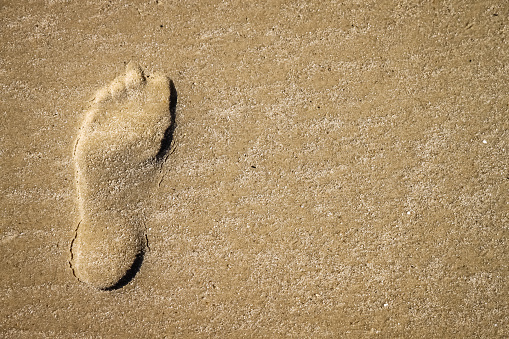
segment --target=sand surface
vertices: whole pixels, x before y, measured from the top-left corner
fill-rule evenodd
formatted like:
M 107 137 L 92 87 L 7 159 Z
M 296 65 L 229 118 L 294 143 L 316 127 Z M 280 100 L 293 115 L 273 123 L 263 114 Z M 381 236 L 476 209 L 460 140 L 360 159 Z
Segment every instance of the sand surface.
M 504 1 L 226 1 L 1 1 L 0 9 L 0 338 L 112 338 L 215 337 L 226 338 L 409 337 L 507 338 L 509 334 L 509 45 L 509 3 Z M 77 280 L 70 267 L 71 245 L 80 218 L 73 153 L 77 136 L 97 90 L 109 84 L 133 60 L 149 74 L 160 72 L 172 79 L 178 95 L 171 151 L 162 166 L 159 186 L 143 198 L 147 250 L 138 272 L 125 286 L 107 292 Z M 125 184 L 137 185 L 135 178 Z

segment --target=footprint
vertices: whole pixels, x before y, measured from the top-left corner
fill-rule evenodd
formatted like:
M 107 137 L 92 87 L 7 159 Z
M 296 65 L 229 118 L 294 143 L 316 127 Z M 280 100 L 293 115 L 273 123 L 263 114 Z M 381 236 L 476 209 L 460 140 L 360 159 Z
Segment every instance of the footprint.
M 166 77 L 157 73 L 146 78 L 139 66 L 129 63 L 125 73 L 117 77 L 107 86 L 98 91 L 79 132 L 74 152 L 74 159 L 76 170 L 77 196 L 80 219 L 70 250 L 71 254 L 70 265 L 75 276 L 81 281 L 104 290 L 117 289 L 127 284 L 134 276 L 139 269 L 148 245 L 145 230 L 146 210 L 149 206 L 150 196 L 156 189 L 162 165 L 169 147 L 175 125 L 175 110 L 177 94 L 172 82 Z

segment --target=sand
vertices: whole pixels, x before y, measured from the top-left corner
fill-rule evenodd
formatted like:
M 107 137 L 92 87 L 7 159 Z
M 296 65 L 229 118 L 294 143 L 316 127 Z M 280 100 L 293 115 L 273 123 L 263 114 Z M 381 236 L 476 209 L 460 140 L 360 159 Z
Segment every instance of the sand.
M 509 5 L 501 1 L 394 2 L 380 1 L 274 1 L 257 3 L 229 1 L 55 1 L 5 1 L 0 4 L 0 336 L 6 338 L 41 338 L 310 337 L 462 337 L 509 337 L 509 156 L 509 49 L 507 45 Z M 159 74 L 171 79 L 174 87 L 174 127 L 170 144 L 156 171 L 137 172 L 144 156 L 154 157 L 154 144 L 163 129 L 153 119 L 136 128 L 130 158 L 115 165 L 127 193 L 121 198 L 104 195 L 88 203 L 84 213 L 106 215 L 105 205 L 126 216 L 124 230 L 136 224 L 136 253 L 143 253 L 143 261 L 122 284 L 109 288 L 129 268 L 121 268 L 106 284 L 79 281 L 73 272 L 73 240 L 82 216 L 74 148 L 99 91 L 124 73 L 129 63 L 138 64 L 146 75 Z M 119 126 L 130 122 L 121 118 L 110 125 L 112 138 L 93 142 L 89 152 L 106 155 L 111 147 L 128 150 Z M 86 237 L 99 246 L 125 241 L 97 228 Z M 100 158 L 94 165 L 106 178 L 93 183 L 106 191 L 112 173 Z M 118 268 L 119 264 L 105 258 L 99 263 Z M 143 105 L 136 109 L 155 112 Z

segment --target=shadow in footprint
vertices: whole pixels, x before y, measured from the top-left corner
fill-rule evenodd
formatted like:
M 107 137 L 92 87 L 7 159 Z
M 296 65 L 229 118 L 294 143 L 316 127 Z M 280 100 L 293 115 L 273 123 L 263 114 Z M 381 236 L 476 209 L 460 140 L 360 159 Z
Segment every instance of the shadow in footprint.
M 131 267 L 121 279 L 114 285 L 110 287 L 104 289 L 102 290 L 109 291 L 119 289 L 123 287 L 129 283 L 135 276 L 140 269 L 144 259 L 145 251 L 143 251 L 137 255 Z
M 161 145 L 159 150 L 155 157 L 158 162 L 165 158 L 170 148 L 173 138 L 174 132 L 176 125 L 175 121 L 176 119 L 176 111 L 177 99 L 178 95 L 175 87 L 173 81 L 170 80 L 170 93 L 169 104 L 170 118 L 171 122 L 169 127 L 165 132 L 163 139 L 161 141 Z

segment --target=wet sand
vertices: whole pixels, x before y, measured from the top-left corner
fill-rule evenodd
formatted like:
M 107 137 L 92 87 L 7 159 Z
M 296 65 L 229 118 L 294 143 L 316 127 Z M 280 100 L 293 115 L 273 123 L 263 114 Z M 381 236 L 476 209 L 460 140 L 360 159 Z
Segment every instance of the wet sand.
M 0 336 L 5 338 L 320 337 L 472 337 L 495 338 L 509 336 L 509 207 L 508 200 L 509 178 L 509 49 L 507 45 L 509 5 L 499 1 L 458 1 L 430 3 L 371 1 L 320 2 L 278 1 L 251 3 L 228 1 L 71 2 L 56 1 L 25 3 L 7 1 L 0 4 L 0 119 Z M 178 96 L 175 108 L 175 128 L 167 158 L 161 166 L 157 188 L 143 192 L 143 230 L 147 248 L 136 274 L 122 287 L 106 291 L 77 280 L 73 273 L 71 247 L 80 218 L 74 151 L 80 129 L 98 91 L 122 73 L 132 60 L 148 74 L 162 73 L 172 79 Z M 124 167 L 126 185 L 139 185 Z

